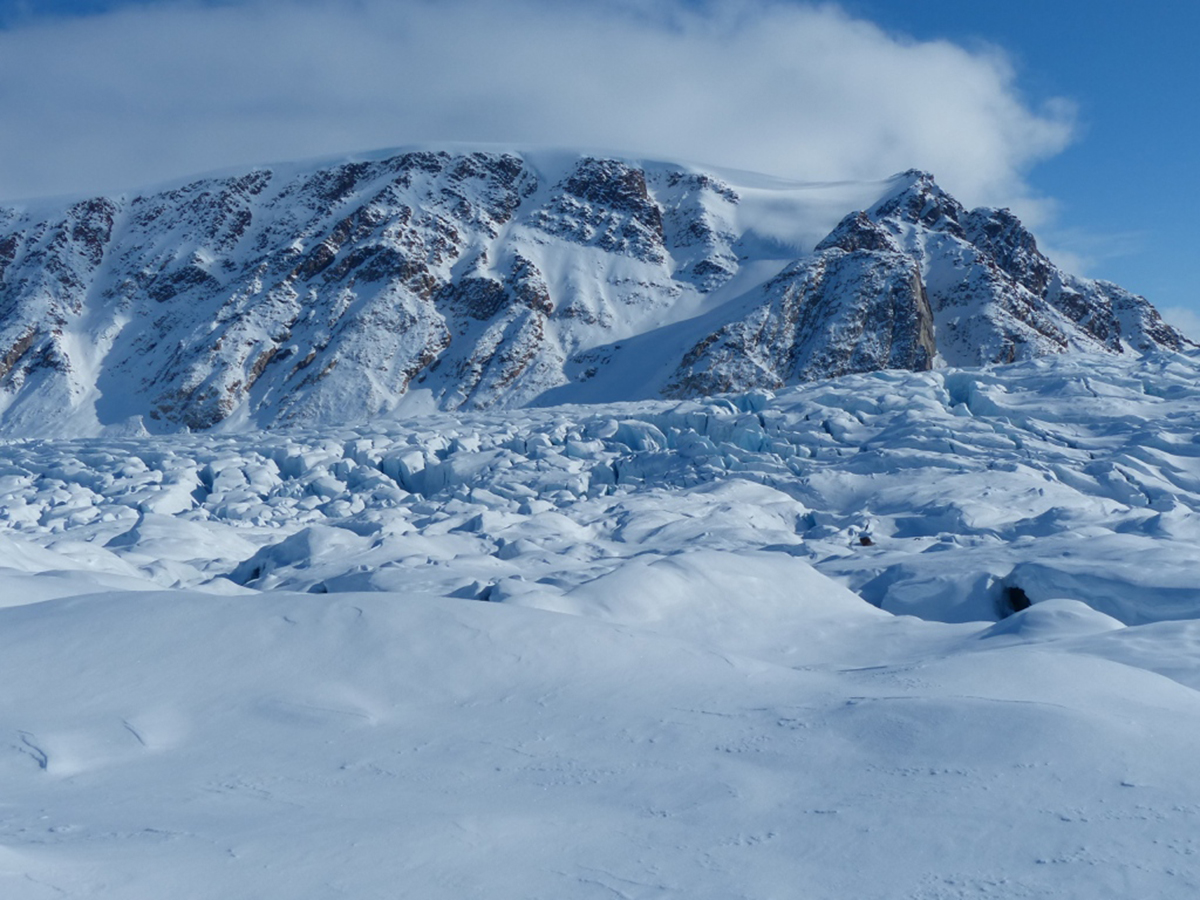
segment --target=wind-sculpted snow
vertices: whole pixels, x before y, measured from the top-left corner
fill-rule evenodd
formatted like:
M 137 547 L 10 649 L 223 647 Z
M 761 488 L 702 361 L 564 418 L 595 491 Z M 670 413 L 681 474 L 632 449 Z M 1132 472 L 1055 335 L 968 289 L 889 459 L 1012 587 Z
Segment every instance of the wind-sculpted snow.
M 5 897 L 208 898 L 416 896 L 742 898 L 1194 897 L 1200 883 L 1195 822 L 1200 810 L 1195 734 L 1200 725 L 1200 355 L 1070 355 L 993 368 L 857 374 L 804 387 L 715 398 L 453 414 L 326 430 L 6 442 L 0 451 L 0 891 Z

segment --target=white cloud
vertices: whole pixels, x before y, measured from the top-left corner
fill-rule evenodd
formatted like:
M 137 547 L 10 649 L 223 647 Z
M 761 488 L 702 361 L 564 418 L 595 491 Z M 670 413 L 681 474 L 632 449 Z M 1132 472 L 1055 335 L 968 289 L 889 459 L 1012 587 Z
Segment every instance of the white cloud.
M 213 6 L 182 2 L 135 7 L 85 19 L 34 21 L 0 35 L 0 197 L 101 190 L 159 181 L 212 168 L 429 141 L 491 141 L 609 148 L 736 167 L 811 180 L 878 178 L 912 166 L 928 169 L 964 202 L 1005 204 L 1034 219 L 1042 210 L 1021 177 L 1031 165 L 1063 149 L 1072 134 L 1070 107 L 1060 101 L 1035 110 L 1019 95 L 1011 69 L 1000 51 L 972 51 L 944 42 L 917 42 L 897 38 L 832 6 L 750 0 L 697 8 L 676 0 L 637 5 L 621 0 L 569 3 L 541 0 L 247 0 Z

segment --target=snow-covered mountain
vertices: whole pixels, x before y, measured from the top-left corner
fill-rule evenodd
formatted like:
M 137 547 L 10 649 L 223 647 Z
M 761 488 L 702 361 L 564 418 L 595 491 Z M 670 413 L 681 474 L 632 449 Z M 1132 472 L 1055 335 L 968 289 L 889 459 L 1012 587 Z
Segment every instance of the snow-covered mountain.
M 356 160 L 263 168 L 133 195 L 0 209 L 0 432 L 12 435 L 70 435 L 363 421 L 399 410 L 503 407 L 698 395 L 781 385 L 856 372 L 1015 361 L 1067 350 L 1181 349 L 1187 342 L 1144 300 L 1114 285 L 1066 275 L 1040 253 L 1031 234 L 1007 210 L 966 210 L 920 171 L 875 184 L 808 185 L 684 165 L 549 152 L 410 150 Z

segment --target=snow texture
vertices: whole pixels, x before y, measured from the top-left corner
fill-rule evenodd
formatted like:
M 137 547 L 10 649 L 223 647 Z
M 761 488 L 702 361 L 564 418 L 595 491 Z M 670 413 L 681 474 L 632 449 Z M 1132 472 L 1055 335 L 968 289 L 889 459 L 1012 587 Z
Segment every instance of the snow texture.
M 920 171 L 875 184 L 816 185 L 583 153 L 413 149 L 354 159 L 262 168 L 129 195 L 0 210 L 0 763 L 0 896 L 142 898 L 772 898 L 1195 897 L 1200 890 L 1196 736 L 1200 709 L 1200 354 L 1137 295 L 1061 272 L 1008 210 L 966 210 Z

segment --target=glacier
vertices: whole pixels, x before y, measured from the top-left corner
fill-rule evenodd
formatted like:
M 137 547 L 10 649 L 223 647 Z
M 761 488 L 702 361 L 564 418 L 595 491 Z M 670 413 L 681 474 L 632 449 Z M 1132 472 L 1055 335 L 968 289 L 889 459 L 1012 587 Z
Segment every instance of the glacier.
M 1200 353 L 1186 349 L 1052 354 L 1009 364 L 853 373 L 805 384 L 708 396 L 422 413 L 264 431 L 5 439 L 0 450 L 0 886 L 5 897 L 701 897 L 1194 897 L 1200 877 L 1193 817 L 1200 812 L 1195 755 L 1200 683 Z

